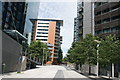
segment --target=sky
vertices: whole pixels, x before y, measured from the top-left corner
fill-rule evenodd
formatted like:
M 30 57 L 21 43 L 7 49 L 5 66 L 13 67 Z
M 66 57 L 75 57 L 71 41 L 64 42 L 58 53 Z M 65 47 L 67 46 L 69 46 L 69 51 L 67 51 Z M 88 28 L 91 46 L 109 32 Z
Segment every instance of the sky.
M 41 2 L 39 8 L 39 17 L 37 18 L 58 18 L 63 20 L 64 22 L 63 21 L 63 26 L 61 30 L 61 33 L 60 33 L 63 37 L 63 41 L 61 47 L 63 52 L 63 56 L 65 56 L 69 48 L 70 48 L 73 41 L 74 23 L 74 19 L 77 15 L 77 5 L 76 1 L 72 2 L 68 2 L 70 1 L 66 2 Z

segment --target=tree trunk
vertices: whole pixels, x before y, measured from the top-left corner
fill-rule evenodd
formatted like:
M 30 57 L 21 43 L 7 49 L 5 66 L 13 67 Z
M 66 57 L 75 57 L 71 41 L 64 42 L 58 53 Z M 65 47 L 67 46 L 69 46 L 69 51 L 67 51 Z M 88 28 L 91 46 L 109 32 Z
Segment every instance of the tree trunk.
M 91 65 L 89 65 L 89 76 L 91 73 Z

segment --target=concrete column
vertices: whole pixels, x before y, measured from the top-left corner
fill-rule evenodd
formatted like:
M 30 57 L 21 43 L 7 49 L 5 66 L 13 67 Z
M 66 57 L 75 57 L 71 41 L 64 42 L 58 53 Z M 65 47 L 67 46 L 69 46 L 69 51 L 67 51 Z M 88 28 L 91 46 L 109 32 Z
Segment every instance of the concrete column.
M 18 64 L 18 68 L 17 72 L 20 73 L 22 70 L 22 56 L 20 56 L 19 59 Z
M 91 5 L 92 12 L 91 13 L 92 17 L 92 21 L 91 25 L 92 29 L 92 34 L 94 37 L 95 34 L 95 32 L 94 25 L 95 27 L 94 23 L 95 25 L 94 20 L 94 16 L 95 18 L 94 13 L 94 2 L 91 3 L 92 7 Z
M 120 72 L 118 72 L 118 78 L 120 78 Z
M 99 66 L 98 59 L 99 51 L 97 50 L 97 78 L 99 75 Z M 99 44 L 97 44 L 97 49 L 99 47 Z
M 114 64 L 112 62 L 112 78 L 114 78 Z
M 79 63 L 79 70 L 81 73 L 81 68 Z
M 0 74 L 2 74 L 2 31 L 0 29 Z

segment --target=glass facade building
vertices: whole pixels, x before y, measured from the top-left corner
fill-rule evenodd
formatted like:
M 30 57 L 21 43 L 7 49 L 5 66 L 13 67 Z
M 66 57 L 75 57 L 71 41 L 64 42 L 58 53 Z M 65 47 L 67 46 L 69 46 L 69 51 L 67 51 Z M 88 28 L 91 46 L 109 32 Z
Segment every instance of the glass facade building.
M 31 35 L 32 31 L 32 22 L 31 24 L 30 19 L 34 19 L 33 18 L 37 19 L 39 15 L 37 14 L 39 14 L 39 10 L 40 2 L 28 2 L 28 6 L 27 11 L 25 24 L 24 35 L 25 36 L 28 38 L 28 44 L 32 43 L 31 42 L 31 36 L 32 34 Z
M 6 33 L 14 39 L 18 41 L 19 43 L 23 43 L 22 42 L 23 39 L 24 41 L 25 37 L 21 35 L 23 35 L 25 22 L 26 14 L 27 5 L 26 2 L 2 2 L 2 31 Z

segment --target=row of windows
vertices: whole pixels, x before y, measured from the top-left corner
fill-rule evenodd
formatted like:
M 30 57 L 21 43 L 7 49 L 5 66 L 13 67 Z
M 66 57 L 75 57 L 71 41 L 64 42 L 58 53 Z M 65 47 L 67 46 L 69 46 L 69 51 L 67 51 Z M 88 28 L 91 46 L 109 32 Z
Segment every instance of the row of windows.
M 115 6 L 111 8 L 108 8 L 104 10 L 100 11 L 96 13 L 95 12 L 95 16 L 103 14 L 111 11 L 119 8 L 120 6 L 118 5 Z
M 35 37 L 49 37 L 47 36 L 42 36 L 38 35 Z
M 40 27 L 44 27 L 48 28 L 50 26 L 37 26 Z
M 37 23 L 40 24 L 50 24 L 48 23 Z
M 37 34 L 49 34 L 46 32 L 37 32 Z
M 37 39 L 35 40 L 47 41 L 47 39 Z
M 100 34 L 113 32 L 120 30 L 120 27 L 118 25 L 117 27 L 109 28 L 101 30 L 95 31 L 95 34 Z
M 36 30 L 44 31 L 48 31 L 48 29 L 38 29 Z
M 117 16 L 115 16 L 110 18 L 102 19 L 104 20 L 95 21 L 95 25 L 100 24 L 106 23 L 112 21 L 120 19 L 120 15 Z
M 105 4 L 109 2 L 96 2 L 95 4 L 95 8 L 96 8 Z

